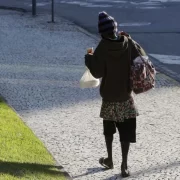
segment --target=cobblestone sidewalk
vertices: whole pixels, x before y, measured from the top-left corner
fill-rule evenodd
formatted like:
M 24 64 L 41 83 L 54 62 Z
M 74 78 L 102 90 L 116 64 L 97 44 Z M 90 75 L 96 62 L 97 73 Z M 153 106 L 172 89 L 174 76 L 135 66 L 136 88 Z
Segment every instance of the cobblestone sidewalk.
M 84 90 L 80 89 L 78 83 L 81 76 L 84 71 L 84 56 L 87 47 L 95 47 L 97 43 L 95 40 L 83 33 L 72 23 L 60 18 L 56 24 L 48 24 L 46 20 L 50 18 L 44 15 L 33 18 L 28 14 L 0 10 L 0 93 L 19 114 L 28 125 L 43 142 L 56 159 L 75 180 L 110 180 L 121 179 L 119 176 L 120 169 L 121 153 L 117 134 L 114 141 L 114 160 L 115 170 L 104 171 L 98 163 L 99 158 L 106 155 L 104 139 L 102 132 L 102 121 L 99 117 L 99 112 L 101 104 L 101 100 L 99 96 L 98 89 L 88 89 Z M 180 126 L 179 122 L 180 114 L 180 91 L 179 84 L 175 81 L 162 74 L 158 74 L 157 79 L 157 85 L 156 89 L 147 93 L 135 97 L 136 98 L 140 113 L 137 126 L 137 143 L 132 145 L 130 150 L 129 163 L 132 174 L 127 180 L 180 180 Z

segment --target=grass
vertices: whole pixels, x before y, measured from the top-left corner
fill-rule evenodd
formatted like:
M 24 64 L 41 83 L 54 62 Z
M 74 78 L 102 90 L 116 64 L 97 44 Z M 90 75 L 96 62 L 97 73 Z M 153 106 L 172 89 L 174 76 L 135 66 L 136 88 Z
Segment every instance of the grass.
M 53 158 L 44 146 L 43 144 L 34 134 L 22 121 L 12 109 L 0 98 L 0 180 L 15 180 L 19 179 L 24 180 L 66 180 L 62 173 L 58 169 L 62 168 L 55 166 L 55 162 Z

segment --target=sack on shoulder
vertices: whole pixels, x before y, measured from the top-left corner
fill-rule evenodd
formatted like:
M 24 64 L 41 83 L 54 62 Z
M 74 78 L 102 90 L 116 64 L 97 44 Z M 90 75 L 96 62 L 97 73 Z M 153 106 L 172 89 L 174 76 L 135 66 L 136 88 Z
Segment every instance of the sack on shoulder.
M 130 70 L 130 78 L 131 88 L 135 94 L 137 94 L 142 93 L 154 88 L 155 86 L 155 80 L 156 72 L 155 68 L 150 60 L 148 56 L 142 56 L 136 47 L 136 45 L 130 40 L 129 39 L 129 43 L 131 43 L 131 45 L 135 46 L 136 49 L 139 55 L 137 58 L 132 61 L 131 58 L 131 53 L 130 56 L 131 65 Z
M 99 86 L 100 82 L 100 80 L 93 77 L 88 68 L 86 68 L 86 70 L 80 80 L 80 87 L 83 88 L 94 88 L 98 86 Z

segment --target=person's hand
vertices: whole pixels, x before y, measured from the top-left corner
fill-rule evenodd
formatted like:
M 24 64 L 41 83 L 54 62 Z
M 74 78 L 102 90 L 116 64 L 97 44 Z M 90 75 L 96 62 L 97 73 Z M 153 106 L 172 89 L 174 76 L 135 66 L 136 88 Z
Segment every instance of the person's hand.
M 94 50 L 93 51 L 93 47 L 87 49 L 87 54 L 93 54 Z

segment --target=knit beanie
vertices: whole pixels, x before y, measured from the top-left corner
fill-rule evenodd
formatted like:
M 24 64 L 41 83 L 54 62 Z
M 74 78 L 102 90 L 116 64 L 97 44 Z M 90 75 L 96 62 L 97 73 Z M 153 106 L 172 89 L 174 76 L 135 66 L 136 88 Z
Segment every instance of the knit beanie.
M 118 31 L 117 27 L 117 23 L 114 19 L 114 18 L 110 16 L 104 11 L 99 13 L 98 29 L 99 33 L 101 34 L 116 33 Z

